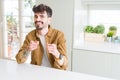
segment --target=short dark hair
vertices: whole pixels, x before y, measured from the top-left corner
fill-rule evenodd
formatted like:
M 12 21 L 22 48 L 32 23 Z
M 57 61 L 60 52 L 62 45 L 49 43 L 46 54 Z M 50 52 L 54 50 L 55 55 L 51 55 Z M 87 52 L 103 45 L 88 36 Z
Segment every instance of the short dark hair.
M 48 6 L 44 4 L 40 4 L 38 5 L 34 5 L 32 10 L 33 10 L 34 13 L 42 12 L 46 11 L 48 16 L 48 17 L 52 17 L 52 9 Z

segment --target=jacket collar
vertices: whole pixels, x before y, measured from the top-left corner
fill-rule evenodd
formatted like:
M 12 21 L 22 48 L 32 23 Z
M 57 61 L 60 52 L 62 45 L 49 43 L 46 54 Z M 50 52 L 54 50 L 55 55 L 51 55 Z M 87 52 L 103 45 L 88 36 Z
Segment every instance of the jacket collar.
M 52 26 L 49 25 L 48 28 L 49 29 L 47 34 L 46 35 L 47 37 L 51 37 L 53 29 Z

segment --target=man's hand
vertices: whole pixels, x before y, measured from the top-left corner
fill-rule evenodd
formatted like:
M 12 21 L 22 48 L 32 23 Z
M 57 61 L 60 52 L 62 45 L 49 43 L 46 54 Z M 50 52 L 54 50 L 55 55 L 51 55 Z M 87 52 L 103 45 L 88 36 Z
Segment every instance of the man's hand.
M 27 49 L 27 51 L 32 51 L 36 49 L 37 49 L 38 45 L 39 45 L 39 41 L 31 41 Z
M 55 56 L 58 60 L 57 61 L 59 64 L 60 65 L 62 66 L 64 62 L 64 58 L 60 59 L 58 59 L 60 54 L 58 50 L 57 51 L 57 47 L 56 44 L 47 44 L 47 46 L 48 52 Z
M 59 58 L 59 54 L 60 54 L 58 50 L 57 51 L 57 47 L 56 44 L 47 44 L 48 53 L 54 54 L 53 55 L 57 58 Z

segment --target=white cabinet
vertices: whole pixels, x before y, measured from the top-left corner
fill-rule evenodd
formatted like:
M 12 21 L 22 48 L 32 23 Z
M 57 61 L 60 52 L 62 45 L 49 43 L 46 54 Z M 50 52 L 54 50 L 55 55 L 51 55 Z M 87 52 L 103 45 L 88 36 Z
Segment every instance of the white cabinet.
M 72 65 L 72 71 L 84 73 L 91 74 L 95 75 L 108 77 L 113 78 L 120 79 L 120 61 L 119 63 L 120 59 L 120 54 L 110 53 L 100 52 L 94 51 L 84 50 L 80 50 L 74 49 L 73 51 L 73 55 L 71 56 L 73 56 L 72 60 L 73 58 Z

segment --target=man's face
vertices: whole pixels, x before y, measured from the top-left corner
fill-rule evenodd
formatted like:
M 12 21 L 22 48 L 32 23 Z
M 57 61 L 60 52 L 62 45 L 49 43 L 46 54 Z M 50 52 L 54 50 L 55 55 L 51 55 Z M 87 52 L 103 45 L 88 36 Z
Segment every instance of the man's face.
M 37 30 L 41 30 L 49 26 L 47 25 L 50 24 L 51 20 L 51 17 L 48 17 L 46 11 L 42 12 L 36 13 L 34 13 L 34 20 L 35 26 Z

